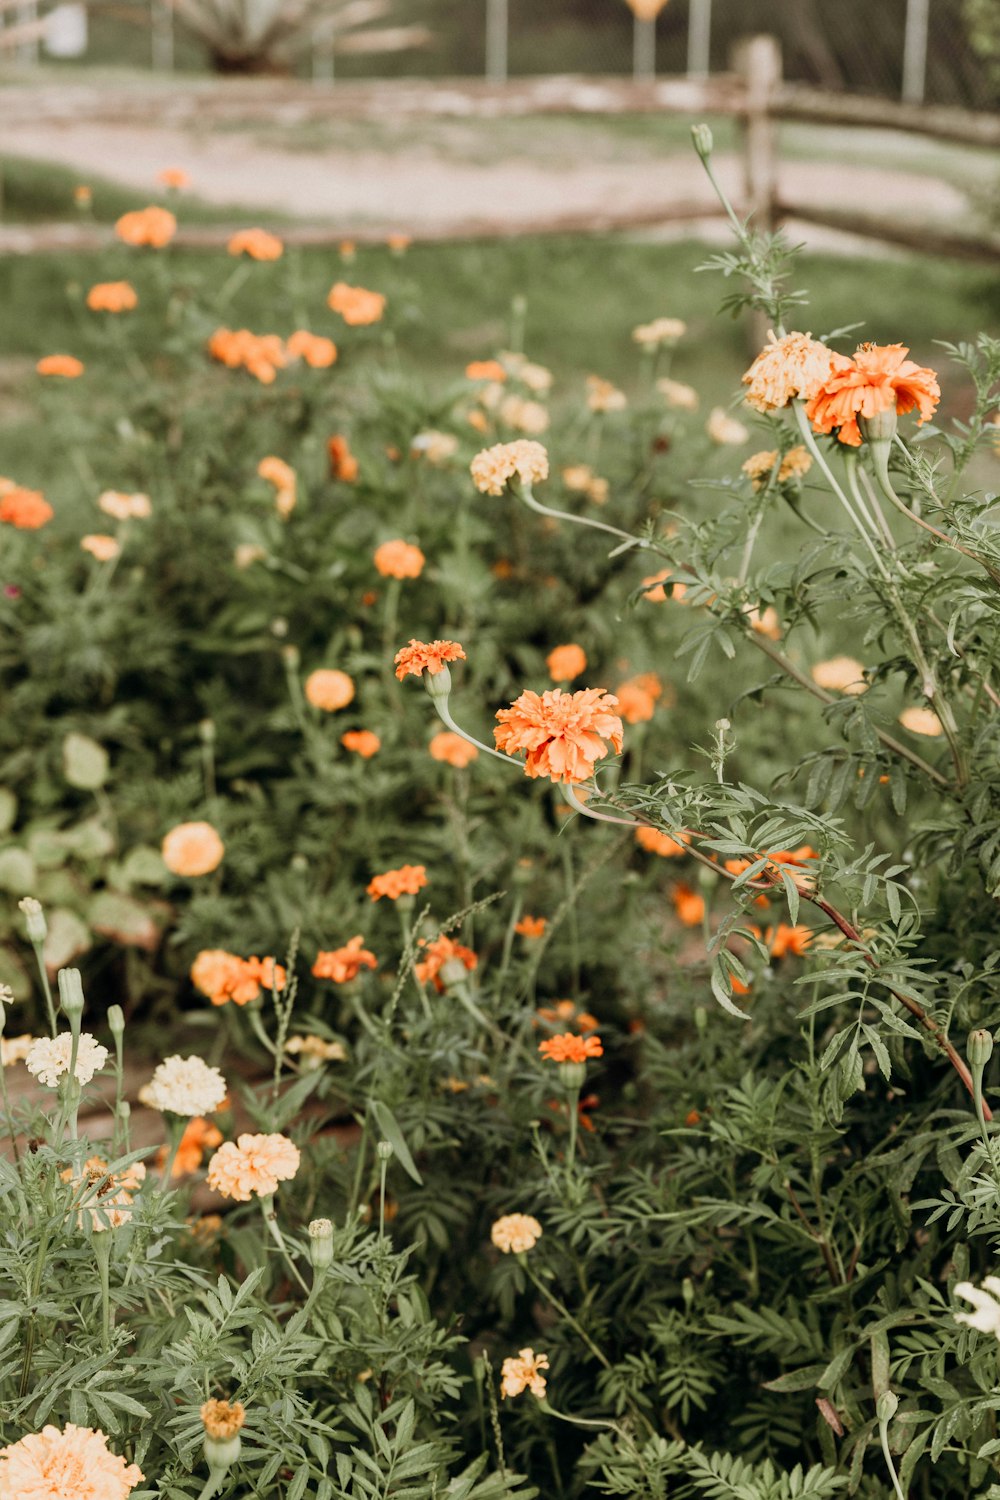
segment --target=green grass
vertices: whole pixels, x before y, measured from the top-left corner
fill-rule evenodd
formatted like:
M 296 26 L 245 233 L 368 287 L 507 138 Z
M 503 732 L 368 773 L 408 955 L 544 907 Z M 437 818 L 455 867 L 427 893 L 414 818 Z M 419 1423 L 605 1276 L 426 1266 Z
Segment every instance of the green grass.
M 208 204 L 191 194 L 165 194 L 152 183 L 148 194 L 119 185 L 105 178 L 52 163 L 21 157 L 0 155 L 0 172 L 2 221 L 13 223 L 39 223 L 76 220 L 80 213 L 74 202 L 74 187 L 83 182 L 92 189 L 92 204 L 87 217 L 99 223 L 112 223 L 125 212 L 148 203 L 162 203 L 189 223 L 230 223 L 239 210 L 233 207 Z M 281 216 L 269 214 L 269 219 L 276 220 Z

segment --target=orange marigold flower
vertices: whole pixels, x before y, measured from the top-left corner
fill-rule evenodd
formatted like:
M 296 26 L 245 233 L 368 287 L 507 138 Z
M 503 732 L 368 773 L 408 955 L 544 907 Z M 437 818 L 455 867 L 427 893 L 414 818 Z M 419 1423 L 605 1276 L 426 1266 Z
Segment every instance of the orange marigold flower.
M 274 383 L 277 370 L 285 367 L 288 358 L 284 343 L 277 335 L 257 335 L 246 329 L 233 331 L 226 328 L 219 328 L 211 336 L 208 343 L 210 357 L 232 369 L 244 368 L 264 385 Z
M 18 1500 L 88 1500 L 124 1500 L 144 1478 L 140 1468 L 107 1449 L 108 1440 L 102 1432 L 68 1423 L 62 1430 L 47 1424 L 40 1433 L 29 1434 L 0 1450 L 0 1496 Z
M 366 326 L 379 321 L 383 316 L 387 300 L 384 295 L 364 288 L 351 286 L 343 282 L 336 282 L 328 295 L 327 302 L 331 310 L 339 314 L 349 326 Z
M 546 666 L 554 683 L 570 682 L 585 671 L 588 663 L 584 650 L 578 644 L 570 643 L 555 647 L 546 658 Z
M 213 872 L 220 865 L 226 849 L 217 831 L 210 823 L 203 821 L 194 821 L 175 826 L 163 839 L 161 853 L 168 870 L 175 875 L 185 877 L 196 877 Z
M 199 1169 L 206 1149 L 213 1149 L 222 1143 L 222 1133 L 215 1124 L 197 1115 L 187 1121 L 171 1170 L 171 1177 L 176 1178 L 191 1174 Z M 156 1159 L 157 1166 L 162 1170 L 165 1166 L 169 1149 L 165 1146 L 158 1151 Z
M 670 568 L 666 568 L 653 575 L 647 577 L 642 580 L 642 585 L 645 591 L 643 597 L 647 600 L 653 602 L 665 602 L 668 597 L 664 584 L 670 582 L 672 586 L 669 597 L 678 602 L 682 601 L 686 593 L 686 585 L 675 580 L 673 572 Z
M 547 925 L 547 920 L 543 917 L 537 917 L 525 914 L 516 924 L 514 929 L 517 934 L 529 939 L 538 939 L 544 935 Z
M 357 459 L 351 452 L 347 438 L 341 435 L 335 435 L 328 439 L 327 446 L 331 477 L 351 484 L 358 478 L 359 464 Z
M 503 382 L 507 380 L 507 372 L 503 364 L 495 359 L 470 362 L 465 369 L 465 377 L 472 381 Z
M 173 239 L 177 226 L 177 220 L 171 212 L 159 206 L 152 205 L 143 209 L 127 213 L 118 219 L 115 226 L 116 235 L 125 243 L 137 247 L 163 248 Z
M 376 548 L 373 561 L 378 572 L 383 576 L 402 580 L 419 577 L 426 561 L 425 556 L 419 547 L 398 538 L 383 543 Z
M 412 243 L 412 236 L 404 233 L 394 233 L 387 237 L 386 244 L 391 253 L 398 255 L 402 255 L 409 248 Z
M 86 302 L 90 310 L 117 313 L 134 309 L 138 303 L 138 297 L 132 285 L 127 280 L 95 284 L 88 291 Z
M 228 254 L 232 256 L 246 255 L 250 258 L 259 261 L 274 261 L 282 256 L 284 248 L 282 241 L 276 236 L 259 228 L 252 228 L 236 232 L 230 239 L 227 246 Z
M 168 188 L 176 190 L 183 190 L 191 187 L 191 178 L 186 170 L 178 167 L 167 167 L 160 170 L 156 176 L 157 182 Z
M 538 1008 L 538 1018 L 550 1026 L 575 1025 L 580 1032 L 596 1031 L 599 1023 L 595 1017 L 586 1011 L 578 1011 L 574 1002 L 568 999 L 553 1002 L 550 1006 Z
M 200 1415 L 207 1437 L 222 1442 L 228 1441 L 237 1435 L 244 1425 L 245 1417 L 245 1409 L 239 1401 L 233 1402 L 217 1399 L 209 1399 L 200 1408 Z
M 633 678 L 621 684 L 616 690 L 620 715 L 625 722 L 634 725 L 651 720 L 654 715 L 658 698 L 662 695 L 663 686 L 658 677 L 650 673 Z
M 269 455 L 261 459 L 257 467 L 257 475 L 270 483 L 278 490 L 290 489 L 294 490 L 296 485 L 296 475 L 294 469 L 282 459 L 273 455 Z
M 43 376 L 70 379 L 77 378 L 83 374 L 85 367 L 83 363 L 75 357 L 67 354 L 58 353 L 41 358 L 36 364 L 36 372 Z
M 636 829 L 636 842 L 645 850 L 665 858 L 679 857 L 686 853 L 686 845 L 690 843 L 691 835 L 685 831 L 679 831 L 674 837 L 658 829 L 642 825 Z
M 373 953 L 363 947 L 363 935 L 357 934 L 339 949 L 319 952 L 312 968 L 312 973 L 316 978 L 327 979 L 339 985 L 353 981 L 363 968 L 374 970 L 377 966 L 377 959 Z
M 704 898 L 690 887 L 682 883 L 677 883 L 670 894 L 677 916 L 684 926 L 698 926 L 704 921 L 706 908 Z
M 445 985 L 442 981 L 442 972 L 447 965 L 452 965 L 456 973 L 475 970 L 478 963 L 477 955 L 467 947 L 442 934 L 432 941 L 421 940 L 419 947 L 424 957 L 413 966 L 416 976 L 421 983 L 433 981 L 438 992 L 443 992 Z
M 303 689 L 307 701 L 314 707 L 325 712 L 335 712 L 347 706 L 355 698 L 355 686 L 351 677 L 342 671 L 334 669 L 316 669 L 306 678 Z
M 83 184 L 78 184 L 74 187 L 73 194 L 74 202 L 77 207 L 81 209 L 86 209 L 90 207 L 92 203 L 92 190 L 89 185 Z
M 591 1058 L 597 1058 L 603 1056 L 603 1043 L 598 1035 L 581 1036 L 567 1031 L 538 1043 L 538 1051 L 544 1059 L 559 1063 L 582 1063 Z
M 864 665 L 852 657 L 842 655 L 814 665 L 810 674 L 817 685 L 825 690 L 842 692 L 849 695 L 858 695 L 864 693 L 868 686 L 864 676 Z
M 530 777 L 547 777 L 556 782 L 575 783 L 591 776 L 595 762 L 609 754 L 607 740 L 617 753 L 621 751 L 623 742 L 623 722 L 614 712 L 618 700 L 603 689 L 586 689 L 570 694 L 555 688 L 539 695 L 527 689 L 508 709 L 499 710 L 496 715 L 500 726 L 493 731 L 497 748 L 510 756 L 525 750 L 525 772 Z
M 301 1159 L 299 1149 L 283 1134 L 244 1134 L 240 1135 L 236 1143 L 226 1142 L 216 1152 L 208 1165 L 207 1180 L 209 1187 L 227 1197 L 239 1202 L 249 1202 L 253 1195 L 268 1197 L 274 1194 L 280 1182 L 295 1178 Z
M 478 748 L 460 735 L 448 730 L 438 732 L 432 737 L 428 747 L 431 757 L 440 762 L 448 764 L 458 769 L 464 769 L 479 756 Z
M 328 368 L 334 364 L 338 357 L 337 347 L 331 339 L 314 334 L 306 330 L 297 330 L 286 340 L 286 351 L 290 358 L 295 359 L 302 358 L 309 367 L 319 369 Z
M 899 723 L 910 732 L 936 738 L 943 733 L 943 726 L 938 716 L 933 710 L 924 707 L 912 706 L 904 709 L 898 717 Z
M 393 900 L 405 895 L 414 895 L 427 885 L 426 868 L 422 865 L 405 865 L 398 868 L 384 872 L 372 878 L 366 889 L 369 896 L 374 902 L 383 897 Z
M 433 676 L 441 672 L 449 662 L 467 658 L 464 648 L 456 642 L 445 640 L 437 640 L 430 643 L 424 643 L 412 638 L 410 642 L 396 653 L 394 659 L 396 678 L 402 681 L 407 674 L 422 675 L 425 671 Z
M 859 447 L 863 438 L 857 419 L 867 420 L 884 413 L 904 414 L 916 408 L 919 412 L 918 425 L 923 425 L 933 414 L 940 398 L 940 389 L 935 372 L 907 359 L 909 348 L 900 344 L 884 346 L 861 344 L 852 360 L 848 360 L 832 372 L 807 405 L 806 414 L 816 431 L 827 434 L 837 427 L 840 443 Z
M 821 388 L 833 370 L 849 365 L 849 361 L 806 333 L 792 332 L 779 338 L 771 331 L 768 336 L 768 343 L 743 376 L 743 383 L 748 388 L 745 397 L 747 404 L 764 413 L 785 408 L 794 399 L 811 400 Z
M 244 959 L 225 950 L 204 950 L 197 955 L 190 972 L 191 982 L 218 1007 L 231 1001 L 240 1006 L 256 1000 L 262 991 L 256 972 Z
M 41 528 L 53 518 L 54 511 L 41 492 L 15 486 L 0 495 L 0 522 L 12 525 L 18 529 L 32 530 Z
M 341 737 L 341 743 L 348 751 L 359 755 L 364 759 L 370 759 L 381 750 L 381 741 L 379 736 L 372 731 L 363 729 L 345 732 Z
M 779 865 L 804 866 L 811 862 L 819 859 L 819 853 L 812 847 L 807 844 L 800 846 L 795 850 L 782 850 L 768 853 L 768 858 L 771 863 Z
M 486 494 L 497 496 L 502 495 L 508 482 L 515 476 L 525 485 L 546 479 L 549 472 L 548 453 L 542 444 L 528 439 L 520 439 L 509 443 L 500 443 L 479 453 L 471 462 L 470 471 L 477 489 Z
M 763 635 L 775 641 L 780 639 L 782 634 L 780 618 L 774 606 L 768 606 L 762 611 L 754 607 L 747 608 L 743 611 L 751 628 L 755 633 Z
M 788 954 L 799 955 L 805 954 L 812 940 L 813 934 L 811 929 L 803 925 L 791 925 L 780 922 L 776 928 L 768 928 L 763 938 L 773 959 L 780 959 Z

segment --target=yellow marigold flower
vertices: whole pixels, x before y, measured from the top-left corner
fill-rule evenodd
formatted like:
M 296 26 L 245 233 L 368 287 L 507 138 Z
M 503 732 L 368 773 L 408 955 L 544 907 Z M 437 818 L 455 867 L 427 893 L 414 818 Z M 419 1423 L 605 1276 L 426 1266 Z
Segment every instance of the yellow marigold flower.
M 318 1069 L 323 1062 L 346 1060 L 346 1053 L 342 1044 L 336 1041 L 329 1041 L 315 1034 L 289 1036 L 284 1049 L 286 1053 L 300 1058 L 303 1068 L 308 1071 Z
M 503 1216 L 493 1223 L 491 1230 L 491 1242 L 504 1253 L 522 1254 L 531 1250 L 542 1235 L 542 1228 L 539 1222 L 532 1216 L 520 1213 L 515 1213 Z
M 546 1391 L 546 1380 L 541 1372 L 549 1368 L 549 1360 L 545 1354 L 537 1354 L 530 1348 L 520 1349 L 518 1356 L 504 1359 L 501 1370 L 501 1390 L 503 1398 L 515 1397 L 527 1389 L 539 1400 L 545 1399 Z
M 131 519 L 148 519 L 152 513 L 152 506 L 149 496 L 142 492 L 130 493 L 111 491 L 103 491 L 98 498 L 98 506 L 101 511 L 120 521 Z
M 547 478 L 549 471 L 548 453 L 541 444 L 527 440 L 518 440 L 511 443 L 499 444 L 481 452 L 473 459 L 470 469 L 476 488 L 483 493 L 496 496 L 502 495 L 507 483 L 516 476 L 522 484 L 529 485 Z
M 5 1500 L 124 1500 L 144 1478 L 140 1469 L 109 1450 L 103 1432 L 68 1423 L 61 1431 L 53 1425 L 46 1425 L 40 1433 L 30 1434 L 0 1450 L 0 1496 Z
M 167 167 L 160 170 L 156 176 L 157 182 L 170 189 L 177 191 L 189 188 L 191 184 L 191 177 L 185 169 L 177 167 Z
M 215 828 L 207 822 L 197 821 L 179 825 L 170 830 L 164 838 L 161 848 L 161 855 L 169 871 L 174 875 L 190 878 L 212 873 L 221 863 L 225 850 L 223 842 Z
M 236 1142 L 225 1142 L 213 1156 L 208 1166 L 207 1179 L 209 1187 L 238 1202 L 248 1202 L 255 1194 L 268 1197 L 274 1194 L 280 1182 L 294 1178 L 300 1165 L 301 1155 L 294 1143 L 281 1133 L 255 1134 L 243 1133 Z
M 779 640 L 781 636 L 781 622 L 776 609 L 772 606 L 768 606 L 762 611 L 756 608 L 745 609 L 744 613 L 752 630 L 756 633 L 767 637 L 772 640 Z
M 904 709 L 899 716 L 899 723 L 911 732 L 935 738 L 943 733 L 943 726 L 937 714 L 926 707 L 912 706 Z
M 548 410 L 539 402 L 525 399 L 515 393 L 507 396 L 499 403 L 499 419 L 509 427 L 535 437 L 547 431 L 550 424 Z
M 766 413 L 787 407 L 793 399 L 811 400 L 821 388 L 833 369 L 846 367 L 851 363 L 806 333 L 792 332 L 779 338 L 771 331 L 768 336 L 768 343 L 741 378 L 747 388 L 745 400 L 754 409 Z
M 813 460 L 804 445 L 796 445 L 785 454 L 779 469 L 778 478 L 780 484 L 804 477 L 812 467 Z
M 864 678 L 864 668 L 861 662 L 848 656 L 842 655 L 814 664 L 810 674 L 815 683 L 825 690 L 841 692 L 850 695 L 860 695 L 866 691 L 868 685 Z

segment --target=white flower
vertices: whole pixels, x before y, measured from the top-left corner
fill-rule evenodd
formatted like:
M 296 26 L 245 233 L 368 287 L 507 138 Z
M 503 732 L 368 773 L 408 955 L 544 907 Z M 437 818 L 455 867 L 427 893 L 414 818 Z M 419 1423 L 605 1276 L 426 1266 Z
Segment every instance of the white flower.
M 971 1313 L 954 1313 L 955 1320 L 984 1333 L 992 1333 L 1000 1340 L 1000 1296 L 1000 1277 L 990 1276 L 985 1278 L 981 1289 L 968 1282 L 958 1283 L 955 1288 L 956 1295 L 973 1304 L 975 1311 Z
M 142 1103 L 161 1111 L 189 1117 L 203 1116 L 214 1112 L 221 1104 L 226 1095 L 227 1085 L 219 1070 L 206 1064 L 199 1056 L 184 1058 L 175 1054 L 159 1064 L 150 1081 L 141 1092 Z
M 69 1071 L 73 1041 L 72 1034 L 68 1032 L 53 1038 L 40 1038 L 32 1042 L 25 1058 L 27 1069 L 41 1082 L 52 1089 L 58 1087 L 61 1077 Z M 75 1066 L 75 1078 L 82 1087 L 90 1082 L 96 1072 L 103 1068 L 109 1056 L 108 1049 L 99 1043 L 90 1034 L 80 1033 Z

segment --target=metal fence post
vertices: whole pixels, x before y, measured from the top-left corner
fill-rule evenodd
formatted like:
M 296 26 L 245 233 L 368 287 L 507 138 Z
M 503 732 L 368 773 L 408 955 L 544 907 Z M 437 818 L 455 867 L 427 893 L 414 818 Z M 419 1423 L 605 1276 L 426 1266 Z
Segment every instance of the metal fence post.
M 904 44 L 902 98 L 904 102 L 920 104 L 924 102 L 928 45 L 930 0 L 907 0 L 907 6 Z
M 712 0 L 690 0 L 687 57 L 687 75 L 693 77 L 708 77 L 710 72 L 711 12 Z
M 508 0 L 486 0 L 486 77 L 490 82 L 501 83 L 506 82 L 508 75 Z

